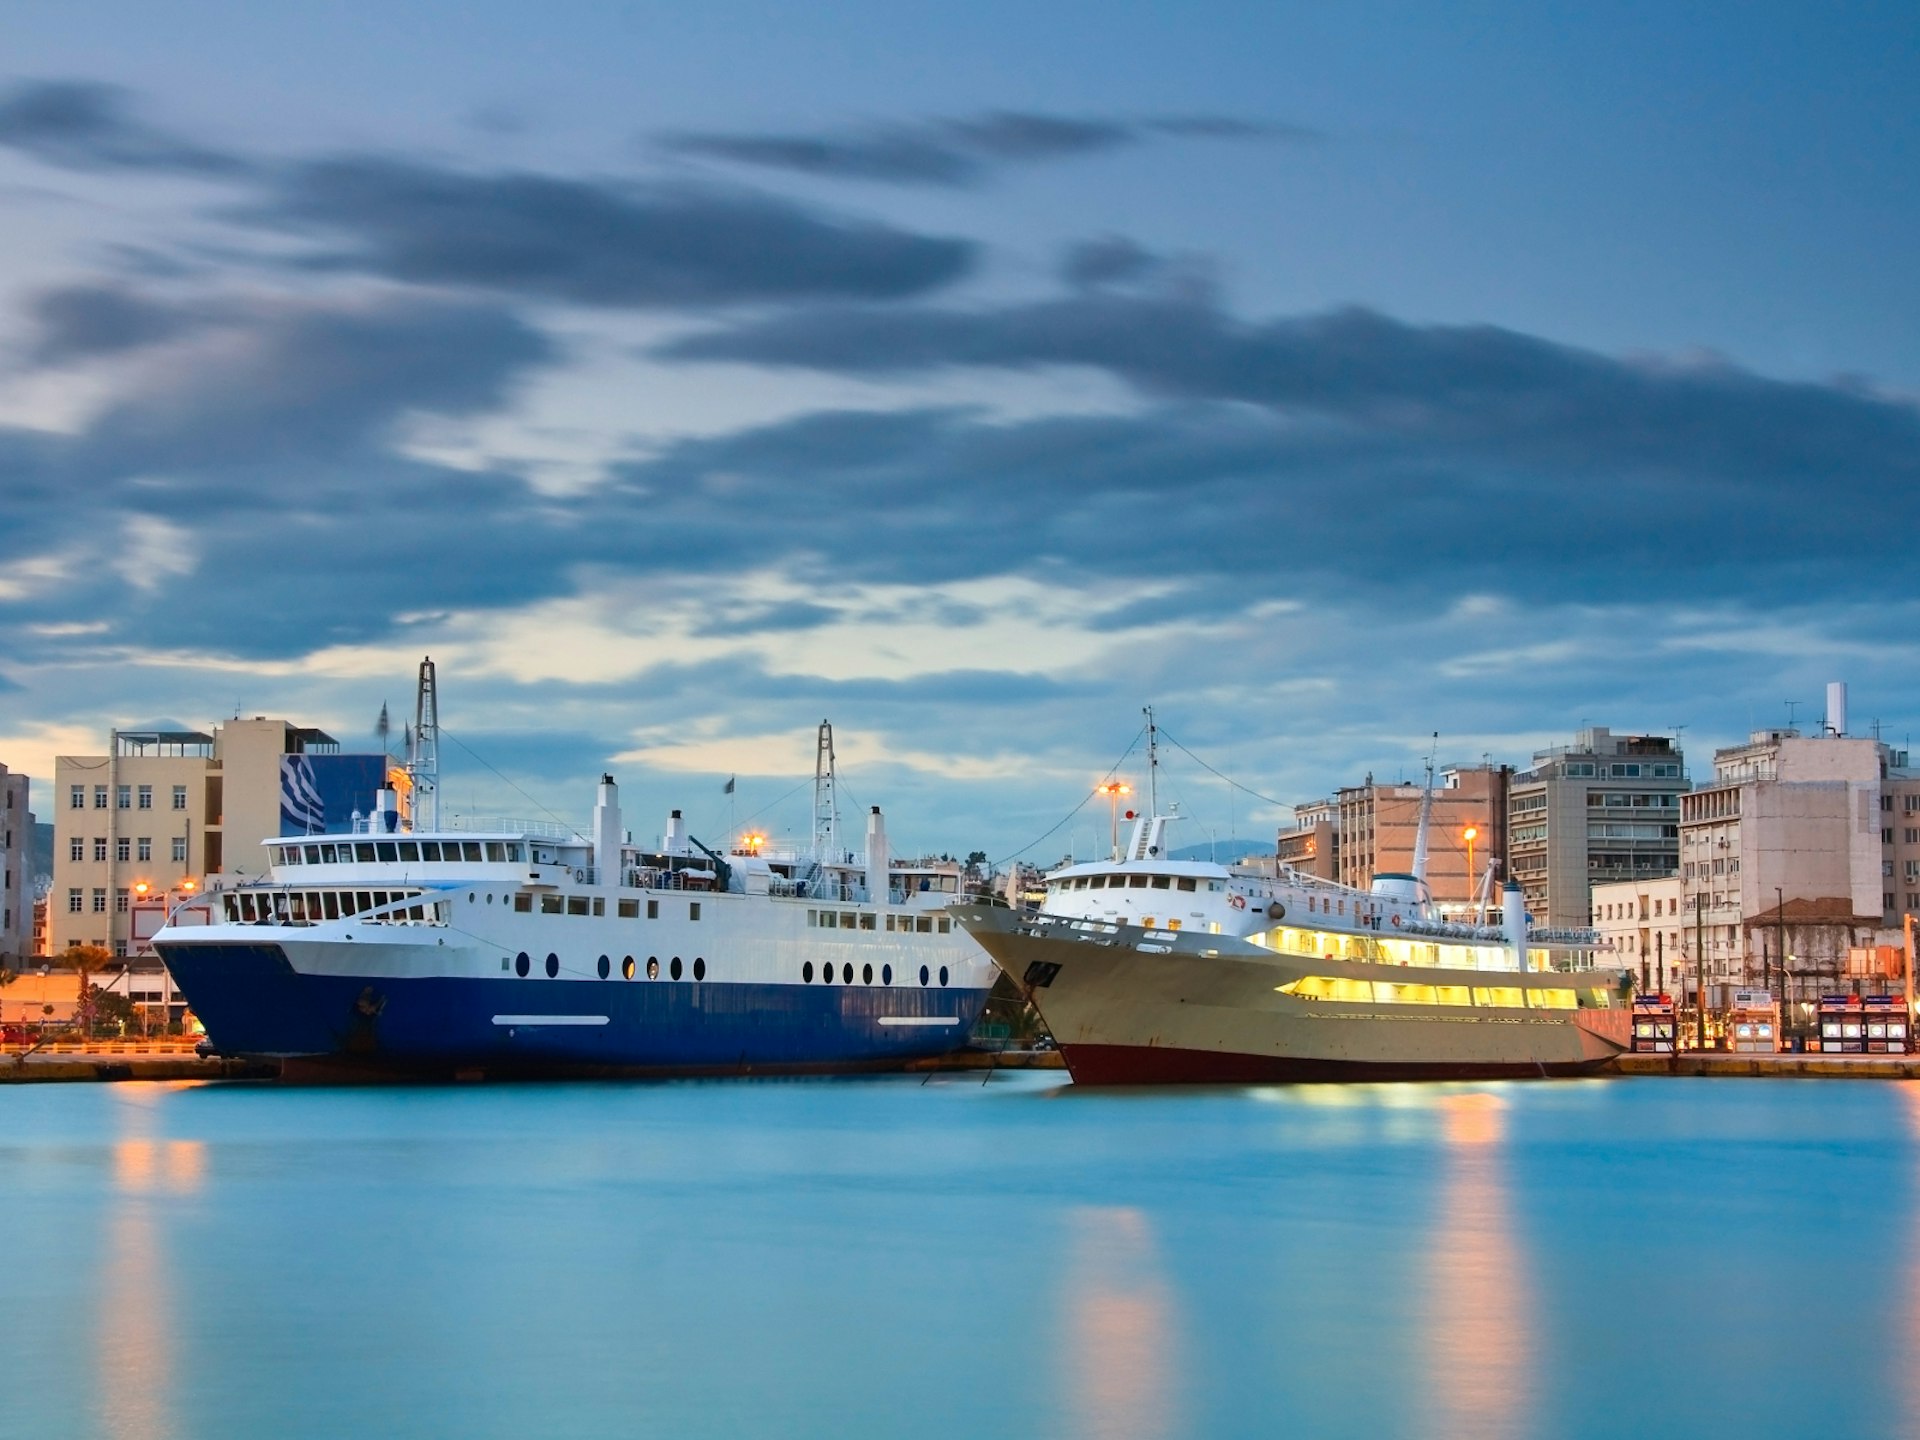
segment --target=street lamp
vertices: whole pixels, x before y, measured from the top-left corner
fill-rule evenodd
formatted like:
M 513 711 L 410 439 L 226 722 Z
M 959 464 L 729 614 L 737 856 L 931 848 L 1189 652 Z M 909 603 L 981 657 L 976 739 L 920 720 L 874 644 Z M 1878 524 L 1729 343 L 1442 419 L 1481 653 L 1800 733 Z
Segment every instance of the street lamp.
M 1121 796 L 1133 794 L 1131 786 L 1124 782 L 1110 781 L 1097 786 L 1095 793 L 1104 795 L 1109 799 L 1110 815 L 1110 859 L 1118 860 L 1117 817 L 1118 802 Z

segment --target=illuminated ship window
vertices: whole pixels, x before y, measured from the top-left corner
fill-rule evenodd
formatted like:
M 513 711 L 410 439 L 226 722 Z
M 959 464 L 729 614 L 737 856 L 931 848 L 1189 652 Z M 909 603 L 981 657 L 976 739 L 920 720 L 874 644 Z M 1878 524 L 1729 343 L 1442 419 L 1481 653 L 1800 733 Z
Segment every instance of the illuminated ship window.
M 628 919 L 638 918 L 638 900 L 622 899 L 617 902 L 617 911 L 619 918 Z
M 864 912 L 860 914 L 859 928 L 871 932 L 877 928 L 877 918 L 873 913 Z
M 634 957 L 629 955 L 622 958 L 621 972 L 624 979 L 630 980 L 634 978 L 636 967 Z

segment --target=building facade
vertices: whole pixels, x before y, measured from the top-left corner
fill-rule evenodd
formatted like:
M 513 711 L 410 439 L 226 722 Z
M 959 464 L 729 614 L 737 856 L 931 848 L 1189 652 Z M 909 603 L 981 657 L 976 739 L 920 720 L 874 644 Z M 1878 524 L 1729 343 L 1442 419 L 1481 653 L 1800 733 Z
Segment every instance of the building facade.
M 1605 727 L 1581 730 L 1571 745 L 1535 752 L 1532 768 L 1513 777 L 1507 796 L 1508 875 L 1523 888 L 1529 913 L 1541 924 L 1559 928 L 1580 928 L 1590 924 L 1593 887 L 1617 881 L 1648 880 L 1675 873 L 1679 864 L 1680 797 L 1688 788 L 1683 754 L 1669 737 L 1650 735 L 1617 735 Z
M 1316 878 L 1332 881 L 1339 879 L 1339 825 L 1337 803 L 1332 797 L 1295 807 L 1295 825 L 1279 833 L 1276 844 L 1276 854 L 1279 864 Z
M 1789 999 L 1806 1000 L 1849 979 L 1849 951 L 1899 945 L 1904 913 L 1920 911 L 1920 777 L 1908 768 L 1907 756 L 1872 738 L 1848 737 L 1831 726 L 1815 737 L 1791 728 L 1755 731 L 1745 744 L 1716 751 L 1714 782 L 1686 797 L 1681 824 L 1682 911 L 1709 981 L 1781 986 Z
M 1592 924 L 1607 944 L 1596 963 L 1621 966 L 1633 974 L 1642 993 L 1687 994 L 1693 972 L 1688 965 L 1681 878 L 1677 873 L 1661 877 L 1600 883 L 1591 887 Z
M 19 970 L 19 962 L 38 953 L 34 944 L 33 903 L 35 893 L 33 850 L 35 818 L 29 807 L 28 778 L 0 765 L 0 965 Z
M 370 812 L 385 756 L 343 756 L 331 735 L 273 718 L 227 721 L 212 731 L 115 731 L 107 755 L 56 756 L 54 873 L 48 908 L 49 954 L 92 944 L 119 956 L 141 953 L 145 936 L 136 933 L 136 912 L 149 924 L 153 913 L 140 905 L 143 896 L 163 897 L 213 874 L 260 874 L 265 868 L 262 841 L 330 823 L 345 829 L 352 808 Z
M 1472 899 L 1488 860 L 1503 853 L 1505 838 L 1506 790 L 1511 771 L 1505 766 L 1447 767 L 1437 779 L 1429 825 L 1427 881 L 1436 903 L 1461 906 Z M 1325 805 L 1338 840 L 1332 849 L 1335 879 L 1357 888 L 1367 889 L 1376 875 L 1411 873 L 1424 788 L 1416 784 L 1375 784 L 1370 776 L 1363 785 L 1340 789 L 1331 800 L 1302 808 L 1301 814 L 1318 814 Z

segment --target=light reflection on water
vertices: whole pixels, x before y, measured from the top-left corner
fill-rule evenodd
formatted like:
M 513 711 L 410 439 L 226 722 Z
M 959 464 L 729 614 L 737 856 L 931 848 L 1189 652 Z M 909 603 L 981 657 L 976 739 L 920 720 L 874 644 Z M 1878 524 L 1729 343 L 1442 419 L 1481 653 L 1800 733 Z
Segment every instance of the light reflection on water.
M 1006 1433 L 1131 1440 L 1194 1436 L 1523 1437 L 1899 1435 L 1920 1433 L 1920 1085 L 1685 1081 L 1087 1093 L 1039 1076 L 974 1079 L 304 1091 L 251 1087 L 37 1086 L 0 1091 L 0 1275 L 10 1366 L 0 1430 L 28 1436 L 325 1438 L 337 1435 L 966 1437 Z
M 1444 1145 L 1438 1189 L 1439 1216 L 1431 1244 L 1431 1275 L 1423 1324 L 1430 1369 L 1429 1384 L 1434 1406 L 1432 1435 L 1438 1440 L 1499 1440 L 1524 1433 L 1531 1410 L 1531 1309 L 1527 1289 L 1529 1269 L 1508 1199 L 1500 1149 L 1504 1101 L 1499 1093 L 1463 1092 L 1439 1097 Z

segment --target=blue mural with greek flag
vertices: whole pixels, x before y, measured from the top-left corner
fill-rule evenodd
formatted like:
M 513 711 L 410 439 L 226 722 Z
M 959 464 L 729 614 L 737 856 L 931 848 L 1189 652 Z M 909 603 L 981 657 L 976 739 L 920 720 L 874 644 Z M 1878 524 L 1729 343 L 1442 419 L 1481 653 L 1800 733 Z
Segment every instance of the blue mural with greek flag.
M 373 811 L 390 762 L 383 754 L 286 754 L 281 761 L 280 835 L 284 836 L 348 832 L 355 812 L 365 817 Z

